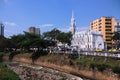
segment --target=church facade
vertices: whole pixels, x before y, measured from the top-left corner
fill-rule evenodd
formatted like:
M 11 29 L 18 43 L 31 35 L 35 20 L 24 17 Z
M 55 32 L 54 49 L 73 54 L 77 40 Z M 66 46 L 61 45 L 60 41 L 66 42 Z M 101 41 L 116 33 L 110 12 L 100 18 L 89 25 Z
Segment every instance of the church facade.
M 71 22 L 70 31 L 72 34 L 71 46 L 76 46 L 78 50 L 84 51 L 88 51 L 101 50 L 105 50 L 106 48 L 105 39 L 104 41 L 103 36 L 101 32 L 100 31 L 88 30 L 80 31 L 76 31 L 76 25 L 74 15 L 72 11 L 72 15 Z
M 86 30 L 86 31 L 75 32 L 75 33 L 72 37 L 71 46 L 77 46 L 79 50 L 86 51 L 90 51 L 101 50 L 105 50 L 105 46 L 106 48 L 105 43 L 105 42 L 103 38 L 102 33 L 99 31 L 90 30 Z

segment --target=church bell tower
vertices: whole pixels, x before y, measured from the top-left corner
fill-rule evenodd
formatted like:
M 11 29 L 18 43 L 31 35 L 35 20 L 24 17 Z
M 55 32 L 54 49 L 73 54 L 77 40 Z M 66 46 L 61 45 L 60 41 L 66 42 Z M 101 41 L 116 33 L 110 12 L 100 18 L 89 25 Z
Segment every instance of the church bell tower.
M 70 32 L 73 34 L 71 35 L 75 34 L 76 30 L 76 25 L 74 16 L 74 12 L 72 10 L 72 15 L 70 27 Z

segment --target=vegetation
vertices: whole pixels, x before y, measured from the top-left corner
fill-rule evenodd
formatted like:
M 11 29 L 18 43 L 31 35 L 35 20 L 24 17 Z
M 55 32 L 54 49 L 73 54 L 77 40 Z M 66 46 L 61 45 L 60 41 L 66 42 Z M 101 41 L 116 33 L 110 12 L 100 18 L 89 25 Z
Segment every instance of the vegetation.
M 2 53 L 0 53 L 0 62 L 4 61 L 3 60 L 3 58 L 4 54 Z
M 59 41 L 63 43 L 68 43 L 69 46 L 71 43 L 72 34 L 69 32 L 68 33 L 62 32 L 59 30 L 55 28 L 55 29 L 52 30 L 48 32 L 43 33 L 43 37 L 48 40 L 51 41 Z M 55 46 L 55 45 L 56 44 L 52 45 Z
M 10 53 L 13 49 L 15 52 L 18 48 L 20 51 L 29 52 L 32 50 L 29 48 L 36 48 L 36 50 L 43 50 L 41 49 L 46 48 L 50 46 L 56 46 L 57 41 L 61 41 L 62 43 L 66 43 L 70 44 L 71 38 L 72 37 L 71 33 L 67 32 L 69 33 L 65 33 L 60 31 L 56 29 L 53 29 L 53 30 L 43 33 L 43 35 L 39 35 L 33 34 L 26 32 L 23 33 L 25 34 L 20 34 L 11 36 L 10 38 L 6 38 L 2 36 L 0 36 L 0 51 L 10 51 Z
M 98 71 L 102 72 L 108 68 L 112 68 L 116 66 L 119 66 L 120 68 L 119 62 L 120 64 L 120 61 L 118 60 L 113 59 L 109 58 L 106 60 L 104 59 L 106 58 L 100 57 L 95 57 L 93 61 L 92 57 L 80 57 L 82 58 L 78 59 L 75 60 L 77 64 L 79 64 L 85 66 L 90 66 L 90 68 L 95 69 L 95 67 Z
M 63 43 L 68 43 L 70 46 L 71 37 L 72 37 L 71 33 L 67 32 L 69 33 L 65 33 L 60 31 L 56 29 L 53 29 L 53 30 L 43 33 L 43 35 L 39 35 L 33 34 L 26 32 L 23 33 L 25 34 L 20 34 L 11 36 L 10 38 L 6 38 L 2 36 L 0 36 L 0 51 L 5 52 L 10 52 L 9 59 L 11 61 L 15 55 L 19 54 L 20 53 L 27 53 L 25 52 L 31 53 L 32 51 L 32 54 L 30 58 L 31 58 L 33 62 L 39 58 L 41 54 L 42 56 L 43 54 L 45 55 L 49 52 L 45 51 L 43 51 L 47 48 L 51 47 L 55 47 L 57 45 L 57 41 L 61 41 Z M 0 59 L 2 59 L 2 56 L 0 56 Z
M 7 67 L 7 66 L 1 63 L 0 64 L 0 80 L 20 80 L 20 79 L 13 71 L 8 68 Z
M 116 66 L 112 68 L 112 71 L 115 73 L 119 74 L 119 78 L 120 76 L 120 67 L 118 66 Z
M 116 32 L 114 32 L 113 35 L 112 39 L 114 42 L 114 48 L 119 49 L 120 47 L 120 31 Z

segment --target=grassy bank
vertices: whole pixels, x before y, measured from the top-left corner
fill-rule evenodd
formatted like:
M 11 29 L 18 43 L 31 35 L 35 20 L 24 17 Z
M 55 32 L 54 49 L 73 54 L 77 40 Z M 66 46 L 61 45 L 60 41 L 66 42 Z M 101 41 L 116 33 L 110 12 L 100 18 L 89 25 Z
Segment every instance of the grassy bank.
M 20 80 L 18 76 L 11 70 L 5 65 L 1 63 L 0 64 L 0 80 Z

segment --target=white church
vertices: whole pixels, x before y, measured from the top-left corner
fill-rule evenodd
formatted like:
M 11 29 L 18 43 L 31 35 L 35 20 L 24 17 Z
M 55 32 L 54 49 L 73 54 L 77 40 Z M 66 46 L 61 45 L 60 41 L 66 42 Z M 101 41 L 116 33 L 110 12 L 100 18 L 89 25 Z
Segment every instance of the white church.
M 73 11 L 72 13 L 71 24 L 70 28 L 70 32 L 71 32 L 73 36 L 72 35 L 71 46 L 76 46 L 78 50 L 84 51 L 88 51 L 101 50 L 105 50 L 106 48 L 105 40 L 104 40 L 101 32 L 99 31 L 90 30 L 78 31 L 76 29 L 76 25 Z

